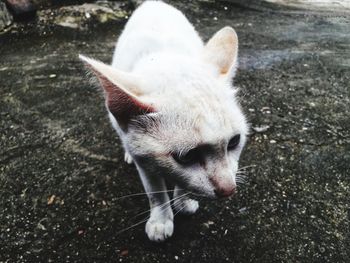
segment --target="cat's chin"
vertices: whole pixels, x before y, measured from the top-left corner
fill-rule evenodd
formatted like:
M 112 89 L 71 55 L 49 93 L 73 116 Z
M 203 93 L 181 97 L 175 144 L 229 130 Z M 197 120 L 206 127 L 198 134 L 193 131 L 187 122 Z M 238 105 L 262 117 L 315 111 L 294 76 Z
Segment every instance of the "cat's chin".
M 188 190 L 190 193 L 190 197 L 193 199 L 199 199 L 197 198 L 204 199 L 202 198 L 209 200 L 229 199 L 235 196 L 235 194 L 230 195 L 225 197 L 221 197 L 217 195 L 216 195 L 214 191 L 212 193 L 208 193 L 201 191 L 195 190 L 191 189 L 193 190 Z
M 210 191 L 206 191 L 202 189 L 198 189 L 197 187 L 192 187 L 191 185 L 185 184 L 185 183 L 175 179 L 173 179 L 172 183 L 179 186 L 182 189 L 187 192 L 192 199 L 197 199 L 199 198 L 204 199 L 202 198 L 211 199 L 217 199 L 217 197 L 214 191 L 215 190 Z
M 217 197 L 214 192 L 213 190 L 213 193 L 209 193 L 201 191 L 194 189 L 188 189 L 188 190 L 190 193 L 191 198 L 196 199 L 200 198 L 203 199 L 203 198 L 213 200 L 217 199 Z

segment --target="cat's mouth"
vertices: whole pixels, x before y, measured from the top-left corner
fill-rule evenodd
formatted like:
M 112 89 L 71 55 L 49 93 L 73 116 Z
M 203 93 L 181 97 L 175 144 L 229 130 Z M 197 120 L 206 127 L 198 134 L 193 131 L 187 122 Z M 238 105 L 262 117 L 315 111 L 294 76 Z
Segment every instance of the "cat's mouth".
M 187 186 L 186 189 L 189 193 L 195 197 L 205 198 L 213 200 L 216 199 L 220 199 L 229 198 L 235 195 L 237 191 L 237 188 L 235 187 L 230 188 L 226 189 L 214 189 L 210 191 L 203 191 L 202 189 L 194 188 Z

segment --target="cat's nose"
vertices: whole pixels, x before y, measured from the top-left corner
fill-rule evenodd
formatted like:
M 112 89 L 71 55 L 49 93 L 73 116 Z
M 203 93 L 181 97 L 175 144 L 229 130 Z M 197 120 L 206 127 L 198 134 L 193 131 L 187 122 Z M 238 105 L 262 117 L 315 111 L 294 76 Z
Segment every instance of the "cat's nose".
M 231 187 L 227 188 L 219 188 L 214 190 L 215 193 L 217 197 L 221 198 L 228 197 L 232 195 L 236 192 L 236 187 Z

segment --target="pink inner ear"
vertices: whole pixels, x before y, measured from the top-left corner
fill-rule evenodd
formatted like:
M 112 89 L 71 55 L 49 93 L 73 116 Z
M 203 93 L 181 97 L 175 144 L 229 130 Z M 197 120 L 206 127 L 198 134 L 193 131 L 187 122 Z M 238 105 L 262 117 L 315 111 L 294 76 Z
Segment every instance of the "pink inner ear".
M 95 72 L 98 77 L 100 82 L 106 93 L 106 103 L 109 110 L 114 116 L 117 120 L 119 124 L 126 126 L 130 119 L 136 116 L 149 113 L 156 112 L 156 111 L 151 105 L 147 105 L 139 101 L 135 98 L 128 94 L 106 78 L 106 77 L 99 73 L 95 71 Z

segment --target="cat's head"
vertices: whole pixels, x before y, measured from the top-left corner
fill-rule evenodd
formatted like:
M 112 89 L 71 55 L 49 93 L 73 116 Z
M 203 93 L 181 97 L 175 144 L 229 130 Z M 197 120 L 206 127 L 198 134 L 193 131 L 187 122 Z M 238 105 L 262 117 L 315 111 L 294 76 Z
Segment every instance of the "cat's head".
M 166 61 L 151 62 L 144 70 L 136 70 L 136 73 L 126 73 L 94 60 L 81 56 L 88 66 L 96 75 L 105 92 L 106 104 L 112 123 L 116 129 L 120 129 L 123 141 L 136 163 L 149 173 L 170 179 L 191 192 L 209 197 L 224 197 L 229 196 L 235 192 L 239 157 L 246 140 L 248 129 L 246 121 L 235 97 L 235 91 L 231 85 L 231 81 L 236 67 L 238 44 L 237 36 L 232 28 L 226 27 L 215 34 L 204 47 L 202 53 L 200 61 L 189 61 L 184 65 L 175 65 L 174 61 L 168 62 L 174 66 L 165 65 Z

